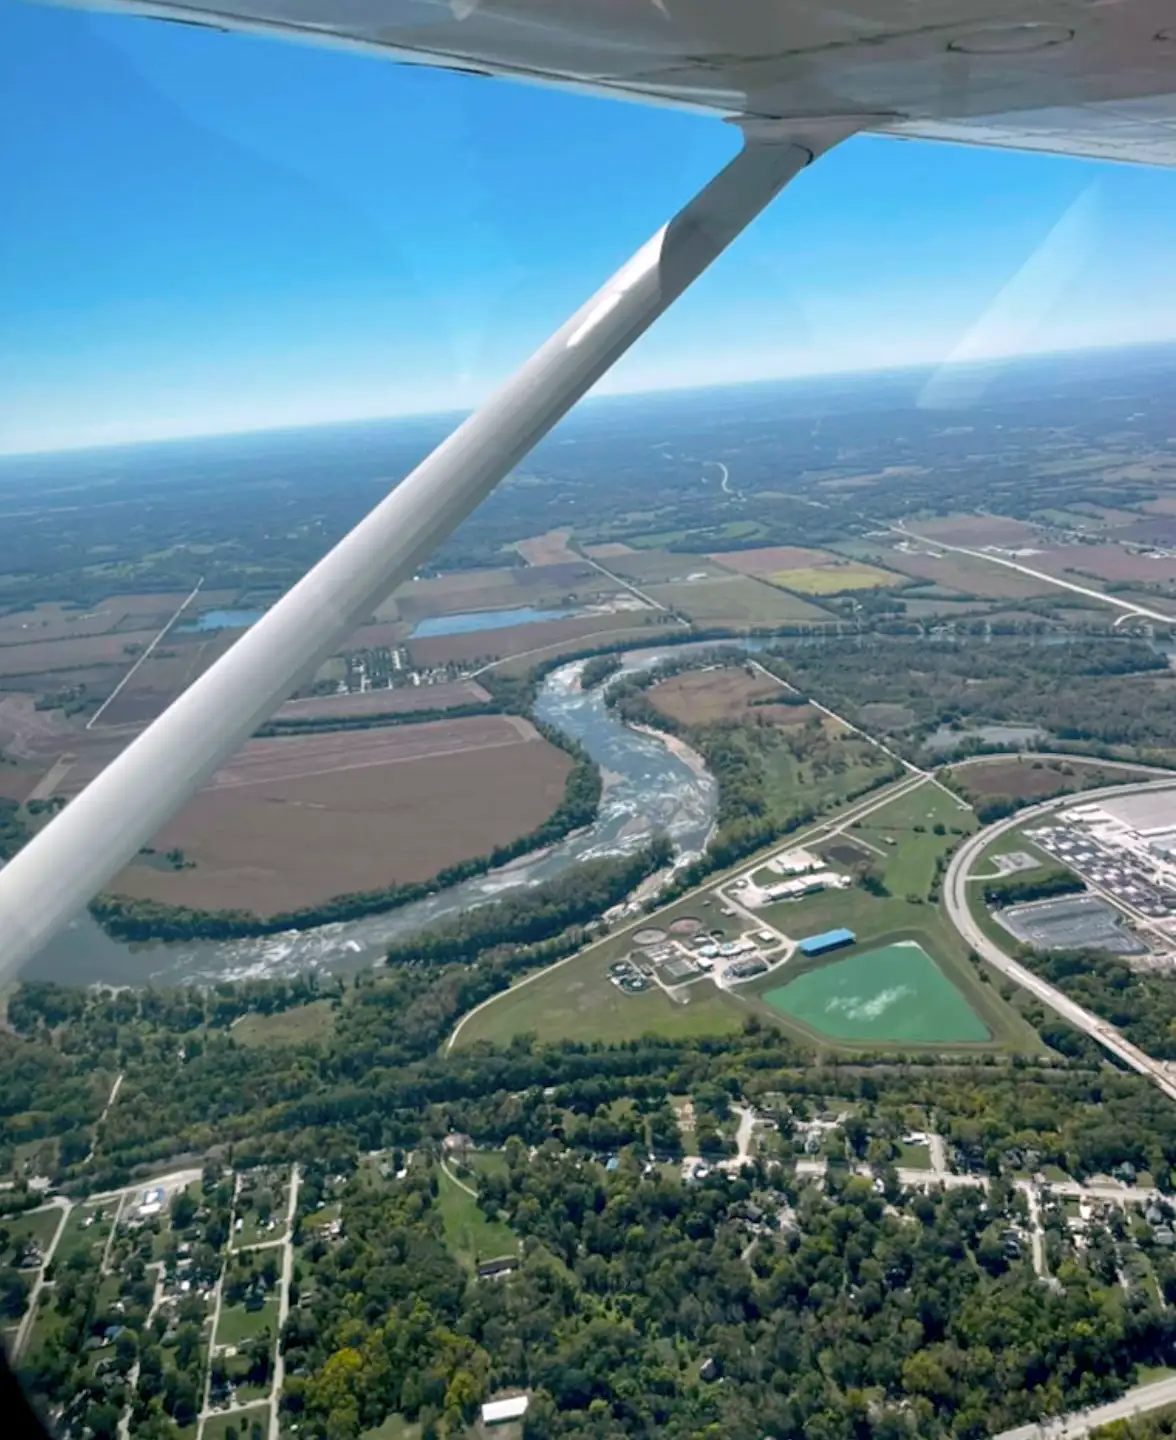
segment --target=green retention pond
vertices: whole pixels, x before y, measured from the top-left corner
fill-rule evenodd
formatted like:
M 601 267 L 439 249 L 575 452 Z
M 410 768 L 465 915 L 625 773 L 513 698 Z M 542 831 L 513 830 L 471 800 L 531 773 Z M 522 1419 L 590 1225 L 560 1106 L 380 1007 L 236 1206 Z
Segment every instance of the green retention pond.
M 902 941 L 832 962 L 797 977 L 789 983 L 766 992 L 762 1000 L 774 1010 L 806 1025 L 811 1030 L 837 1040 L 929 1044 L 984 1043 L 991 1038 L 987 1027 L 954 984 L 916 941 Z

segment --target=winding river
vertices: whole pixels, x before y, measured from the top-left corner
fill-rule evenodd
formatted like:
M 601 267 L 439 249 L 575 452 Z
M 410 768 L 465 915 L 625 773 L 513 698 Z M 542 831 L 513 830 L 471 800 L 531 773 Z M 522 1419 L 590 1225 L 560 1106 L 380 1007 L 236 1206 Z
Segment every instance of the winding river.
M 435 920 L 499 896 L 512 889 L 553 878 L 578 862 L 637 850 L 657 831 L 667 831 L 683 858 L 700 853 L 711 827 L 717 802 L 717 787 L 699 757 L 676 743 L 672 749 L 657 738 L 629 729 L 603 704 L 603 686 L 584 694 L 578 683 L 582 660 L 556 669 L 543 683 L 535 707 L 537 717 L 579 741 L 603 770 L 604 791 L 597 821 L 546 850 L 392 912 L 308 930 L 243 940 L 130 945 L 110 939 L 87 914 L 74 922 L 27 965 L 26 975 L 73 984 L 198 984 L 296 974 L 315 967 L 348 973 L 378 963 L 390 941 Z M 671 652 L 644 649 L 624 656 L 623 672 L 646 669 Z

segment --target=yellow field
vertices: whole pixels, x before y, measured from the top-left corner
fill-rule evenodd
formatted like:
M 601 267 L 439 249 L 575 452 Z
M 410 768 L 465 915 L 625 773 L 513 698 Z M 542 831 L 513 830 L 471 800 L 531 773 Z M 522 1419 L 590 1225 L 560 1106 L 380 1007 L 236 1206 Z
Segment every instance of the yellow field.
M 850 561 L 832 561 L 826 565 L 778 571 L 768 577 L 773 584 L 800 593 L 816 595 L 827 595 L 845 591 L 880 588 L 902 583 L 903 577 L 866 564 Z

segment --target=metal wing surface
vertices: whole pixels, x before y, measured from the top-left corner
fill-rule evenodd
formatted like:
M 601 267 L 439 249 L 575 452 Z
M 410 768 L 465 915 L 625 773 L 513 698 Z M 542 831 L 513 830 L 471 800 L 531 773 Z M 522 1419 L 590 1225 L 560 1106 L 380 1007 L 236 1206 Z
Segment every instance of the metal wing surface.
M 102 6 L 175 21 L 366 49 L 398 61 L 506 77 L 738 117 L 869 115 L 868 129 L 906 136 L 1163 165 L 1176 164 L 1176 14 L 1169 0 L 851 0 L 843 4 L 788 0 L 184 0 L 111 0 Z

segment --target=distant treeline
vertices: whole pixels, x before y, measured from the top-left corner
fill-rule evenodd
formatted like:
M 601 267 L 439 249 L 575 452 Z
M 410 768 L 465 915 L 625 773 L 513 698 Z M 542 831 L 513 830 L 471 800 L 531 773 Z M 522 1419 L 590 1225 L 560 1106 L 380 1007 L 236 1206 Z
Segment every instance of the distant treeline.
M 502 713 L 503 705 L 493 700 L 471 702 L 449 707 L 431 707 L 411 710 L 358 714 L 352 716 L 284 717 L 271 719 L 254 733 L 259 737 L 270 737 L 382 728 Z
M 599 767 L 577 742 L 539 721 L 533 722 L 543 737 L 572 756 L 575 763 L 567 778 L 562 802 L 549 818 L 533 830 L 493 849 L 489 854 L 464 860 L 445 868 L 429 880 L 391 885 L 383 889 L 340 895 L 315 905 L 264 918 L 246 910 L 201 910 L 114 894 L 99 895 L 91 904 L 91 913 L 111 936 L 126 941 L 243 938 L 312 928 L 396 909 L 505 864 L 526 853 L 553 844 L 568 833 L 592 823 L 596 819 L 602 787 Z

